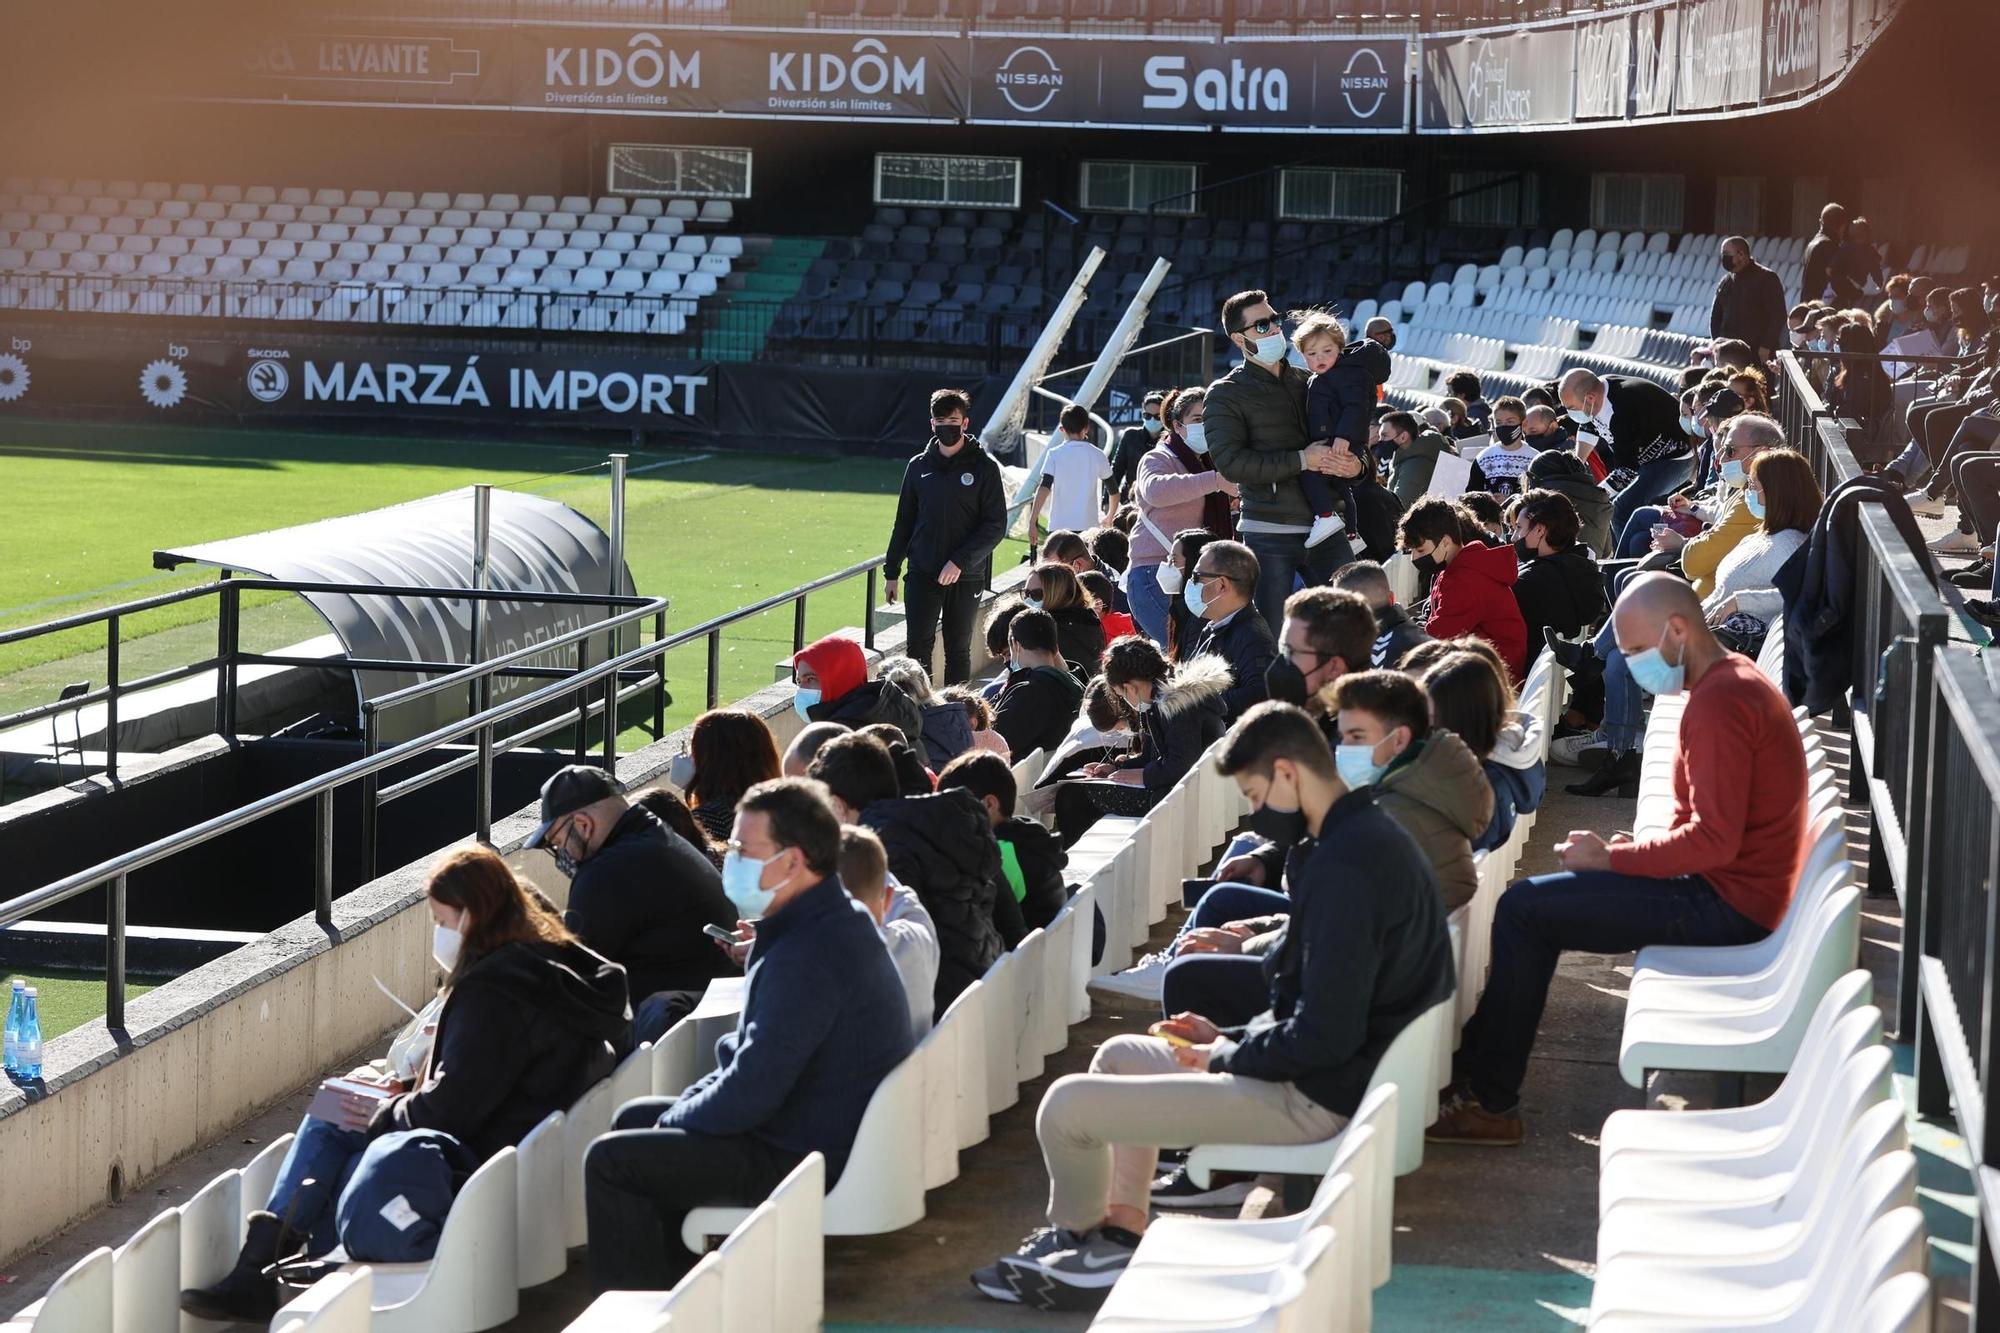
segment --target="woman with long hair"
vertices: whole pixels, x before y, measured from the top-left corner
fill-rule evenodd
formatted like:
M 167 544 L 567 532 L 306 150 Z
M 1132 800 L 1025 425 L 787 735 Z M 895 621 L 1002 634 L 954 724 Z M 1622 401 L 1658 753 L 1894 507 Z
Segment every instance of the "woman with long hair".
M 758 715 L 742 709 L 716 709 L 700 715 L 694 724 L 689 745 L 695 773 L 687 788 L 694 816 L 712 839 L 725 842 L 730 837 L 737 804 L 748 788 L 781 775 L 781 764 L 777 746 L 768 725 Z
M 1105 646 L 1105 636 L 1096 600 L 1085 590 L 1071 566 L 1054 561 L 1044 561 L 1032 568 L 1022 588 L 1027 603 L 1048 613 L 1055 622 L 1060 653 L 1083 683 L 1095 675 Z
M 1235 523 L 1231 503 L 1239 488 L 1216 472 L 1208 456 L 1204 421 L 1206 388 L 1195 386 L 1170 391 L 1164 402 L 1164 427 L 1159 444 L 1141 458 L 1133 494 L 1137 517 L 1130 533 L 1129 562 L 1125 583 L 1132 614 L 1141 632 L 1166 651 L 1170 645 L 1169 608 L 1180 601 L 1180 583 L 1173 578 L 1171 555 L 1174 534 L 1199 526 L 1222 538 L 1235 535 Z
M 610 1072 L 631 1031 L 625 973 L 575 939 L 548 902 L 523 884 L 496 852 L 481 846 L 449 852 L 433 867 L 426 887 L 432 957 L 443 974 L 442 1000 L 428 1052 L 408 1081 L 372 1065 L 326 1083 L 300 1126 L 268 1196 L 248 1219 L 247 1236 L 234 1269 L 212 1287 L 182 1292 L 182 1310 L 204 1318 L 268 1321 L 279 1306 L 271 1265 L 296 1255 L 322 1256 L 339 1243 L 352 1261 L 421 1262 L 432 1258 L 453 1196 L 475 1169 L 504 1148 L 516 1145 L 551 1112 L 565 1108 Z

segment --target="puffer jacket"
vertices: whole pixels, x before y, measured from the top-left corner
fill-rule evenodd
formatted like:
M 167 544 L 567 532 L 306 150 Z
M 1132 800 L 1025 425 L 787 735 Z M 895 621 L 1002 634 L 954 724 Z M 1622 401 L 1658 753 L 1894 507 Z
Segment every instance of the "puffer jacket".
M 974 743 L 970 719 L 963 706 L 955 702 L 943 701 L 919 706 L 924 751 L 933 770 L 941 770 L 953 759 L 971 749 Z
M 937 927 L 941 954 L 934 996 L 936 1013 L 943 1014 L 953 1000 L 999 957 L 1004 943 L 994 920 L 996 893 L 1012 893 L 1006 884 L 997 844 L 985 807 L 968 790 L 952 789 L 934 794 L 875 801 L 863 808 L 858 822 L 875 832 L 884 844 L 890 870 L 899 882 L 915 891 Z
M 1053 832 L 1035 819 L 1016 817 L 1003 820 L 994 829 L 1002 848 L 1003 860 L 1010 849 L 1021 875 L 1023 887 L 1018 900 L 1024 926 L 1030 930 L 1048 926 L 1068 899 L 1064 873 L 1068 857 Z
M 1427 429 L 1414 438 L 1409 446 L 1396 450 L 1391 467 L 1389 488 L 1406 509 L 1425 496 L 1430 486 L 1438 457 L 1445 454 L 1457 455 L 1456 445 L 1442 433 Z
M 830 721 L 841 723 L 855 730 L 878 723 L 889 723 L 902 731 L 913 748 L 925 746 L 925 727 L 923 714 L 914 701 L 892 682 L 876 680 L 865 682 L 838 699 L 813 705 L 806 714 L 812 722 Z
M 1287 361 L 1276 374 L 1246 362 L 1238 364 L 1209 387 L 1205 405 L 1206 441 L 1217 472 L 1240 487 L 1242 521 L 1308 529 L 1315 516 L 1300 487 L 1301 453 L 1308 446 L 1306 401 L 1309 376 Z
M 1489 546 L 1480 541 L 1468 541 L 1433 580 L 1425 631 L 1438 640 L 1470 633 L 1486 640 L 1506 662 L 1517 687 L 1525 678 L 1527 643 L 1524 619 L 1512 592 L 1519 573 L 1514 549 L 1510 546 Z
M 1150 792 L 1165 793 L 1188 772 L 1210 745 L 1228 729 L 1225 699 L 1234 680 L 1228 664 L 1217 656 L 1199 655 L 1176 667 L 1156 694 L 1153 704 L 1140 718 L 1143 741 L 1137 753 L 1120 763 L 1118 767 L 1143 769 L 1143 786 Z
M 1372 788 L 1378 803 L 1415 841 L 1436 876 L 1445 912 L 1453 911 L 1474 897 L 1478 882 L 1470 840 L 1483 834 L 1493 819 L 1494 794 L 1478 759 L 1455 733 L 1435 729 L 1425 741 L 1406 750 Z
M 1579 541 L 1602 558 L 1608 557 L 1611 549 L 1611 497 L 1594 479 L 1587 464 L 1563 449 L 1550 449 L 1541 453 L 1531 462 L 1526 474 L 1528 487 L 1556 491 L 1567 497 L 1578 512 L 1580 524 Z
M 1494 795 L 1494 815 L 1485 832 L 1473 841 L 1473 851 L 1490 851 L 1504 844 L 1510 837 L 1519 814 L 1536 811 L 1546 792 L 1546 769 L 1544 759 L 1544 730 L 1541 718 L 1526 712 L 1513 712 L 1501 730 L 1494 751 L 1481 763 Z

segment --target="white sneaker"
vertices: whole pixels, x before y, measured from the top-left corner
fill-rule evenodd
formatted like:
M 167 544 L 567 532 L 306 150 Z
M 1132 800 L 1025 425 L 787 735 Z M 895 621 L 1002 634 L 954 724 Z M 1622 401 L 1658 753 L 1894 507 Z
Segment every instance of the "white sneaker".
M 1588 733 L 1554 739 L 1550 747 L 1550 762 L 1571 767 L 1590 767 L 1610 751 L 1606 740 L 1600 733 Z
M 1975 535 L 1958 531 L 1954 531 L 1930 543 L 1928 549 L 1934 554 L 1941 556 L 1974 556 L 1978 553 L 1980 545 Z
M 1943 517 L 1945 509 L 1942 500 L 1931 495 L 1927 490 L 1917 489 L 1906 492 L 1904 498 L 1913 514 L 1926 517 L 1937 518 Z
M 1146 955 L 1128 969 L 1109 976 L 1091 979 L 1088 991 L 1105 993 L 1113 996 L 1157 1004 L 1162 998 L 1164 973 L 1174 957 L 1169 951 Z
M 1304 544 L 1308 548 L 1314 547 L 1340 532 L 1344 530 L 1344 520 L 1337 514 L 1331 514 L 1316 517 Z

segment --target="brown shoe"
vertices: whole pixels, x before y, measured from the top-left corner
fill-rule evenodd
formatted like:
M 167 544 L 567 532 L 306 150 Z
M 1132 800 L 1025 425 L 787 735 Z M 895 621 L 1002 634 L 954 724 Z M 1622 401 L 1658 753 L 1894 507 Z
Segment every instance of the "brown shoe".
M 1519 1146 L 1523 1141 L 1525 1132 L 1523 1120 L 1518 1114 L 1499 1115 L 1488 1111 L 1475 1100 L 1466 1097 L 1441 1106 L 1439 1120 L 1425 1132 L 1427 1142 L 1465 1144 L 1481 1146 Z

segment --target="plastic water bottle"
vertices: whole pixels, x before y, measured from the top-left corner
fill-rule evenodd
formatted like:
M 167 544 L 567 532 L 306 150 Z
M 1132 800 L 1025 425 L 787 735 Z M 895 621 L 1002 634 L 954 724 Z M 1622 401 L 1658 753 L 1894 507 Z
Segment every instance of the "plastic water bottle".
M 17 1064 L 19 1077 L 27 1081 L 39 1081 L 42 1076 L 43 1043 L 38 1014 L 38 990 L 28 986 L 24 993 L 24 1004 L 17 1037 Z
M 9 1006 L 6 1017 L 4 1032 L 4 1071 L 11 1076 L 16 1072 L 18 1064 L 18 1042 L 20 1019 L 25 1006 L 25 982 L 16 978 L 12 983 Z

